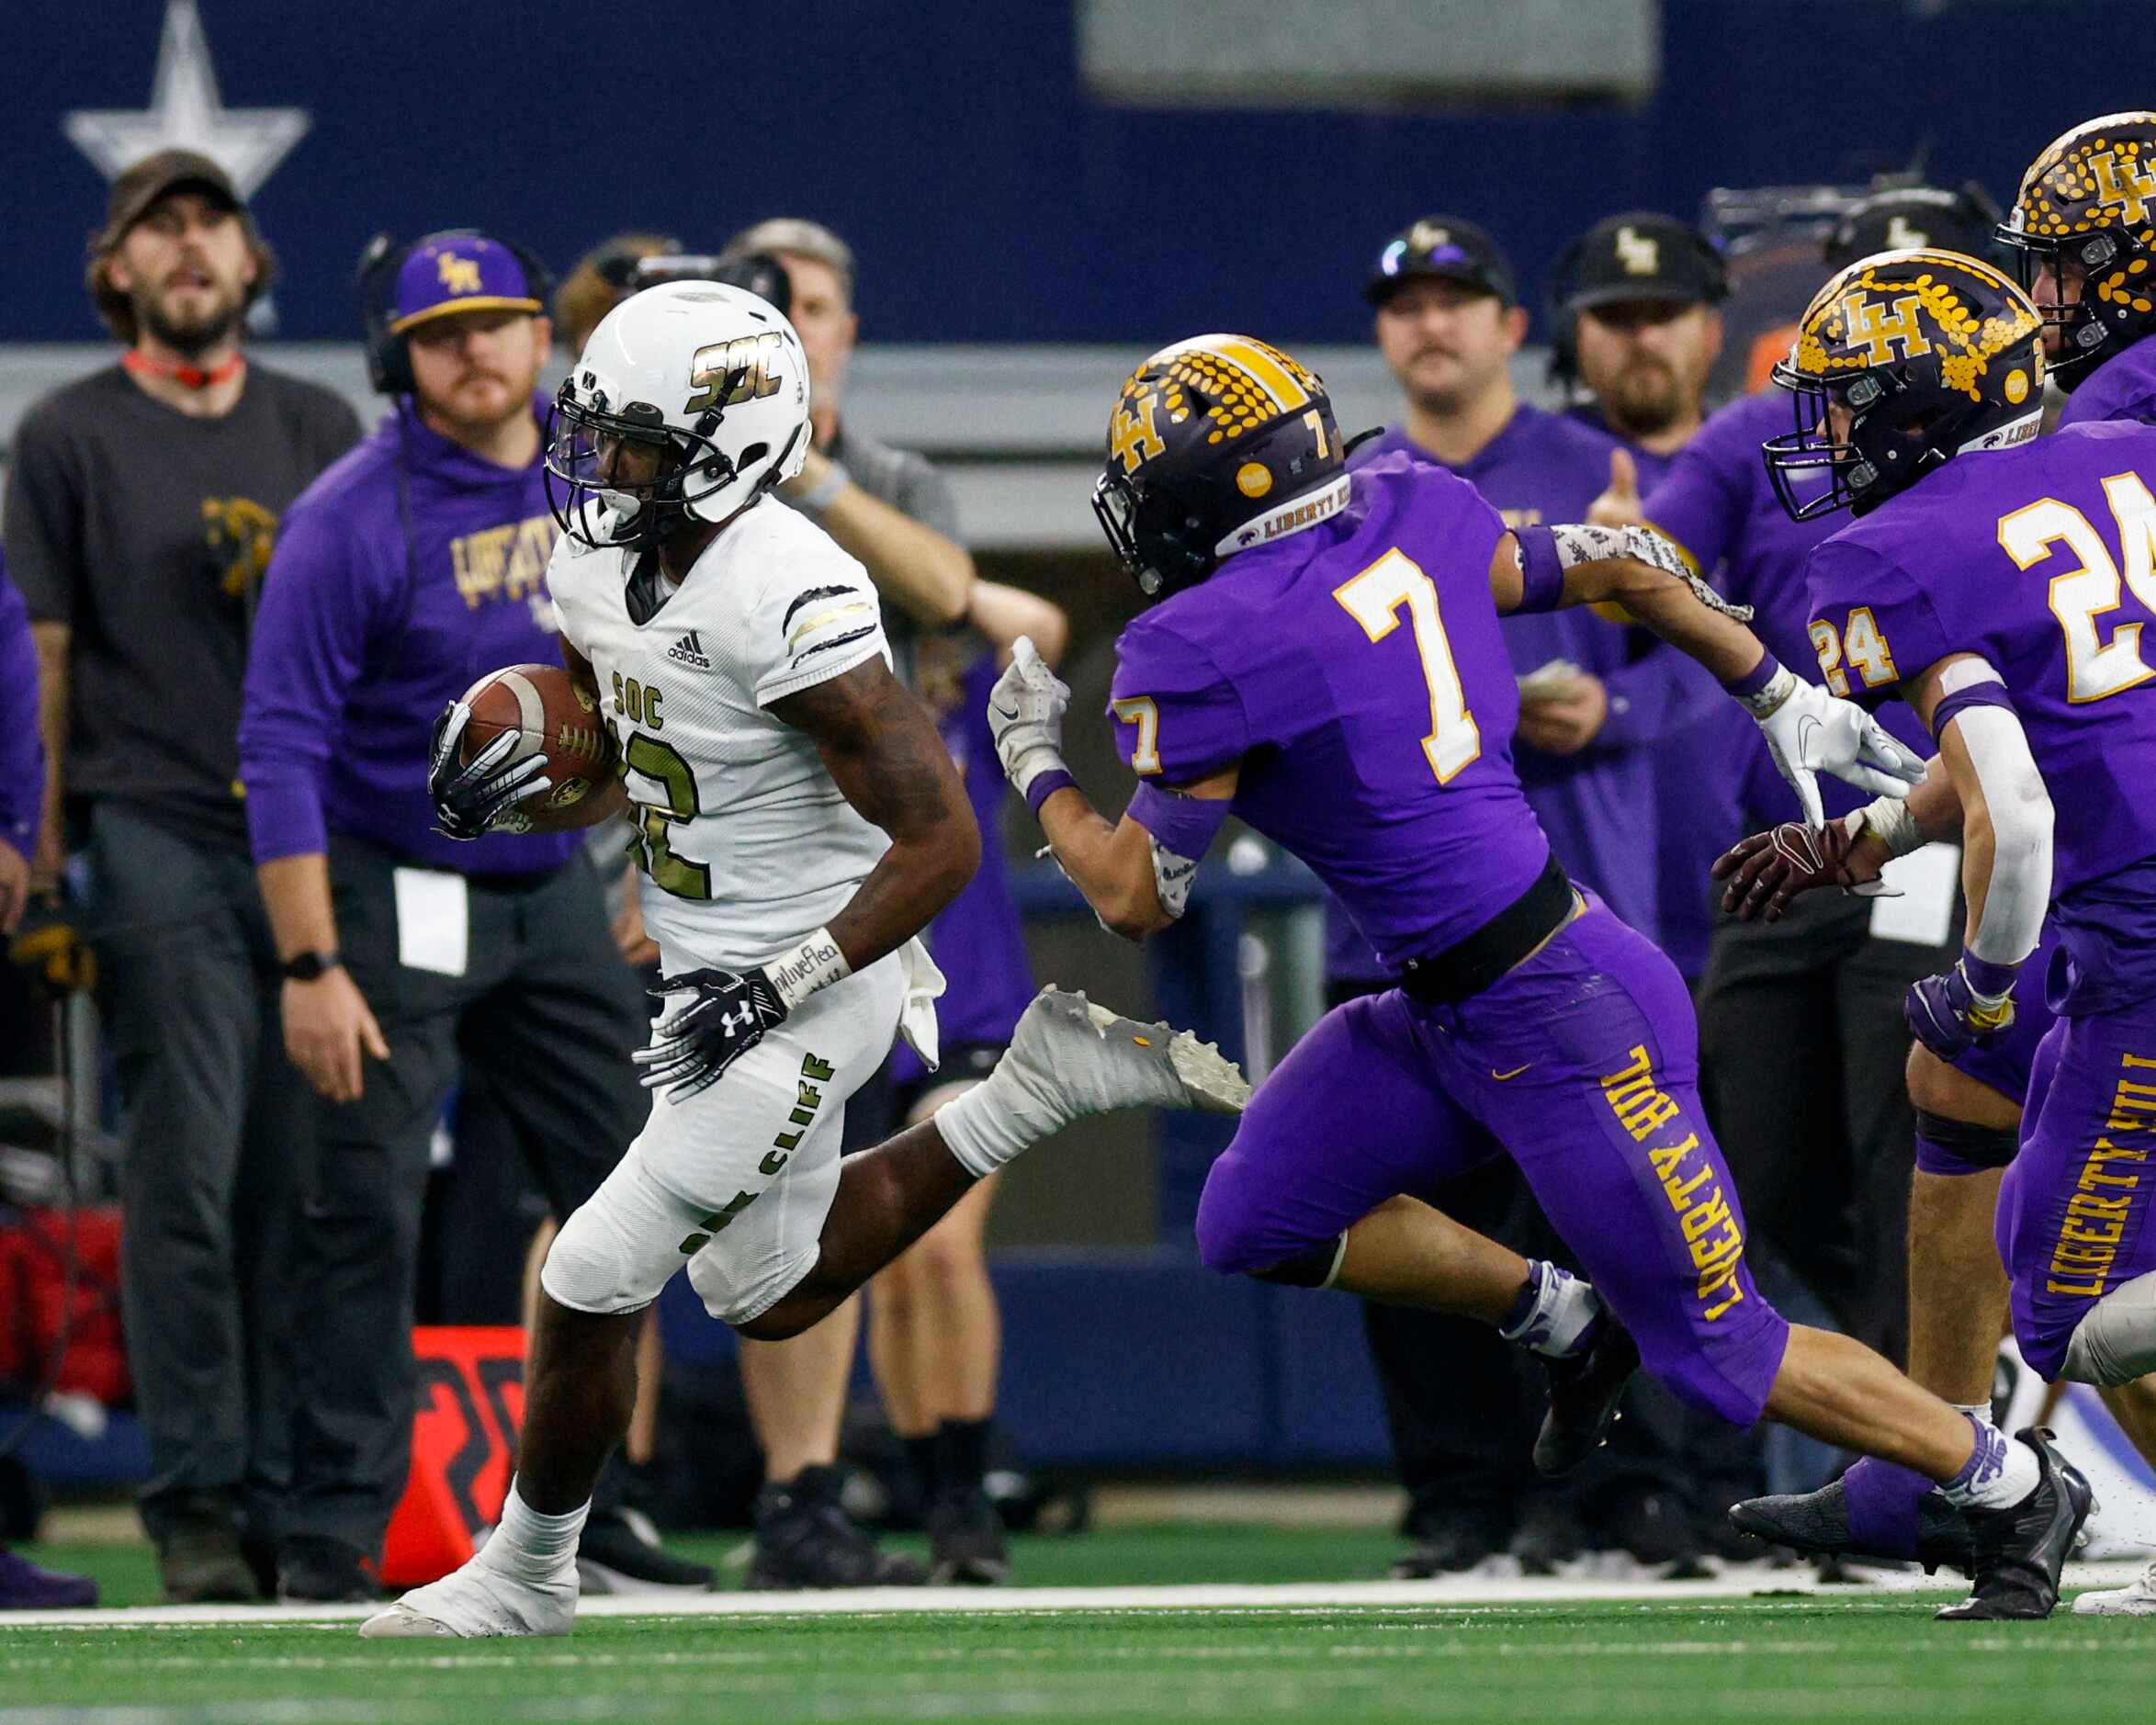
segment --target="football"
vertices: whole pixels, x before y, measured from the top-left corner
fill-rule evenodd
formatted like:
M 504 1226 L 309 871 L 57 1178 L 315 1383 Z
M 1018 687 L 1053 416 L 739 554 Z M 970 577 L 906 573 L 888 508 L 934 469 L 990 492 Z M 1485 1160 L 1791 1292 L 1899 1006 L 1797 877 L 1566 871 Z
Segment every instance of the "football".
M 502 668 L 480 679 L 461 697 L 472 711 L 458 750 L 460 760 L 468 762 L 503 732 L 518 732 L 522 739 L 510 760 L 543 755 L 548 763 L 543 788 L 524 800 L 524 807 L 535 816 L 569 807 L 583 799 L 607 772 L 609 742 L 594 702 L 562 666 L 533 663 Z

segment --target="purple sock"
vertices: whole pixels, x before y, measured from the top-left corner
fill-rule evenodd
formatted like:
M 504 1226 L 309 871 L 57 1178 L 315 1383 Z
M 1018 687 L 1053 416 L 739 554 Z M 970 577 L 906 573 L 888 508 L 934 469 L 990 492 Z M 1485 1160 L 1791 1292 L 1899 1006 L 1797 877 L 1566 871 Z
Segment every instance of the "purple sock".
M 1843 1477 L 1852 1544 L 1869 1553 L 1913 1560 L 1917 1556 L 1920 1502 L 1936 1488 L 1933 1482 L 1919 1472 L 1875 1459 L 1864 1458 L 1849 1468 Z

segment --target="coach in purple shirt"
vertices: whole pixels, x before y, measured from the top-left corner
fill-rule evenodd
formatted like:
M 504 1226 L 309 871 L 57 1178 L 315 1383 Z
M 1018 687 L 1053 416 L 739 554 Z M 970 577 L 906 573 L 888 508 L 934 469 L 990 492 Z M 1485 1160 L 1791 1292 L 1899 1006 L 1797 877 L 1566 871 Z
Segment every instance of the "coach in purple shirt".
M 459 844 L 435 831 L 425 788 L 429 730 L 439 710 L 485 671 L 514 662 L 560 662 L 545 573 L 557 531 L 544 494 L 538 375 L 551 339 L 537 265 L 507 242 L 462 231 L 432 235 L 388 257 L 371 276 L 370 364 L 394 411 L 293 503 L 268 570 L 249 657 L 239 744 L 253 852 L 284 971 L 283 1020 L 288 1050 L 320 1096 L 320 1167 L 300 1225 L 295 1278 L 304 1291 L 293 1483 L 279 1556 L 279 1596 L 309 1602 L 374 1597 L 371 1566 L 407 1472 L 415 1381 L 410 1342 L 419 1222 L 434 1130 L 461 1069 L 500 1099 L 552 1208 L 564 1217 L 594 1190 L 641 1124 L 645 1099 L 626 1056 L 644 1036 L 641 991 L 615 949 L 581 834 L 498 836 Z

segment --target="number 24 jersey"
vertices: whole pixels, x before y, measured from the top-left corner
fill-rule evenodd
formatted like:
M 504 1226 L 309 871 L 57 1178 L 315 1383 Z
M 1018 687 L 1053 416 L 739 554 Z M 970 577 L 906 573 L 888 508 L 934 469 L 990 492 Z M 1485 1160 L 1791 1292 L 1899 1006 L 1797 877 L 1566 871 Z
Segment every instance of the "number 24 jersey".
M 626 601 L 631 554 L 613 547 L 593 551 L 565 535 L 556 547 L 547 579 L 566 639 L 593 665 L 603 710 L 624 768 L 644 918 L 669 973 L 705 965 L 737 966 L 760 961 L 830 921 L 888 848 L 888 838 L 851 806 L 825 768 L 812 738 L 772 715 L 771 705 L 889 653 L 875 592 L 864 569 L 808 519 L 765 499 L 727 526 L 694 563 L 682 585 L 640 624 Z

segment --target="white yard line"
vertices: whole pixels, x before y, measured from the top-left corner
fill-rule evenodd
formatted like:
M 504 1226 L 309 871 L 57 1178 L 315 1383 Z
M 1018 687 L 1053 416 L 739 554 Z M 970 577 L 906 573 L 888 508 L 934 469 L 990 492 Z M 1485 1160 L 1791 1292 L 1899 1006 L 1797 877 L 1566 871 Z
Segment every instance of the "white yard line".
M 941 1612 L 977 1616 L 1078 1611 L 1318 1611 L 1375 1607 L 1447 1609 L 1573 1602 L 1689 1602 L 1799 1595 L 1852 1605 L 1890 1603 L 1880 1595 L 1925 1591 L 1951 1593 L 1959 1578 L 1885 1572 L 1869 1586 L 1821 1586 L 1807 1567 L 1782 1570 L 1745 1567 L 1724 1575 L 1695 1581 L 1449 1576 L 1438 1580 L 988 1590 L 893 1588 L 827 1593 L 731 1593 L 586 1597 L 578 1607 L 583 1618 L 873 1616 Z M 359 1620 L 380 1607 L 365 1606 L 196 1606 L 96 1611 L 11 1612 L 0 1617 L 0 1630 L 33 1628 L 97 1629 L 221 1625 L 272 1626 Z M 2125 1584 L 2141 1571 L 2138 1561 L 2069 1565 L 2065 1584 L 2071 1588 Z

